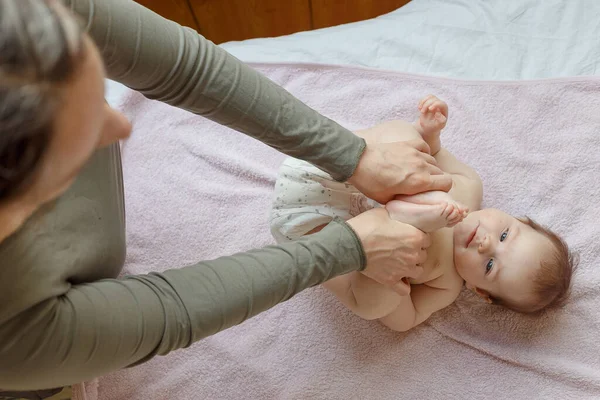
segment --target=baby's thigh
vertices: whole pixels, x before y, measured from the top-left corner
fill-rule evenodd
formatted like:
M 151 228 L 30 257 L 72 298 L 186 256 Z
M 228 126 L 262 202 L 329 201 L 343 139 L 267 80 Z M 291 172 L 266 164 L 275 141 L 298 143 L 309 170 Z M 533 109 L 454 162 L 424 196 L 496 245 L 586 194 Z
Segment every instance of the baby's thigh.
M 338 217 L 347 220 L 377 205 L 352 186 L 348 184 L 335 181 L 332 177 L 308 163 L 296 159 L 288 158 L 280 168 L 275 188 L 274 199 L 270 219 L 271 232 L 278 242 L 294 240 L 308 233 Z

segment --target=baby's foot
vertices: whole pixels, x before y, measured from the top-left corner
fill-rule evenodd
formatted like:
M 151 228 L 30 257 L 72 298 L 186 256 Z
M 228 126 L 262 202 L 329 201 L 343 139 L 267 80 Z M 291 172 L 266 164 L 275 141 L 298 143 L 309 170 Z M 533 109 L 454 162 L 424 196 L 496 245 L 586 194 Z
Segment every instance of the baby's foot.
M 427 142 L 432 149 L 432 154 L 435 154 L 440 148 L 440 132 L 446 125 L 448 114 L 448 108 L 447 104 L 433 95 L 429 95 L 420 101 L 418 107 L 420 114 L 419 120 L 416 122 L 416 126 L 423 139 Z
M 412 225 L 425 232 L 431 232 L 446 227 L 451 227 L 462 221 L 466 216 L 469 210 L 464 206 L 453 200 L 451 196 L 447 193 L 442 191 L 432 191 L 410 196 L 398 196 L 393 200 L 386 204 L 386 209 L 392 219 Z

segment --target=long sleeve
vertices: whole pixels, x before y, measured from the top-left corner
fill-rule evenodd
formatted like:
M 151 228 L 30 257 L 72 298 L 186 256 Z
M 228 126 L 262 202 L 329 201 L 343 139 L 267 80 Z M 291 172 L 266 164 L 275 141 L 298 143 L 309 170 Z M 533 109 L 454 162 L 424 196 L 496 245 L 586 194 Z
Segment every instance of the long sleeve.
M 31 390 L 71 384 L 96 377 L 190 345 L 198 340 L 239 323 L 290 298 L 302 290 L 344 273 L 363 268 L 365 260 L 358 240 L 349 226 L 338 220 L 331 223 L 322 232 L 282 246 L 274 246 L 160 273 L 99 281 L 71 286 L 59 277 L 66 275 L 58 269 L 49 272 L 49 268 L 18 259 L 21 264 L 18 269 L 4 267 L 0 269 L 3 311 L 0 315 L 0 387 L 6 390 Z M 23 298 L 32 299 L 38 296 L 48 297 L 19 312 L 14 306 L 22 303 Z M 32 255 L 14 250 L 15 243 L 3 243 L 13 258 Z
M 333 221 L 323 231 L 292 243 L 266 248 L 163 272 L 117 279 L 124 257 L 123 197 L 117 146 L 97 153 L 66 194 L 39 211 L 17 232 L 0 243 L 0 387 L 4 390 L 33 390 L 72 384 L 94 378 L 192 344 L 196 341 L 239 323 L 290 298 L 299 292 L 336 276 L 365 268 L 366 261 L 360 242 L 351 228 L 340 220 Z M 311 110 L 286 92 L 193 32 L 165 20 L 129 0 L 62 0 L 87 20 L 92 35 L 100 46 L 111 77 L 153 98 L 162 100 L 226 124 L 299 158 L 311 161 L 342 180 L 350 175 L 364 146 L 354 135 Z
M 159 100 L 203 116 L 253 137 L 286 154 L 309 162 L 333 176 L 336 180 L 345 181 L 352 175 L 365 148 L 364 140 L 310 108 L 282 88 L 189 28 L 185 28 L 156 14 L 131 0 L 62 0 L 87 23 L 89 33 L 100 48 L 110 78 L 120 82 L 152 99 Z

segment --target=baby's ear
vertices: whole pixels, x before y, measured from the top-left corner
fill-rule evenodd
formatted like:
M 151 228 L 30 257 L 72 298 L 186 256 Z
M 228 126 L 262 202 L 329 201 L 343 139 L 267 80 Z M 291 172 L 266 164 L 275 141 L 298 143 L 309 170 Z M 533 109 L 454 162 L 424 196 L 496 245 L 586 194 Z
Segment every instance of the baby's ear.
M 488 292 L 482 289 L 476 287 L 466 283 L 466 287 L 471 290 L 480 297 L 484 299 L 487 303 L 492 304 L 493 304 L 493 302 Z

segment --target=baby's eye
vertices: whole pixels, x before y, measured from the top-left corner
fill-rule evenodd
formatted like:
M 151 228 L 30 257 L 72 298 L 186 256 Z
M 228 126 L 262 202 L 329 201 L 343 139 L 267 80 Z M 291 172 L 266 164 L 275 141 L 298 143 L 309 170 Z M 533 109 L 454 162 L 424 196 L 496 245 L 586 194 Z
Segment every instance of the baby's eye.
M 494 260 L 492 259 L 490 259 L 487 264 L 486 267 L 486 272 L 484 273 L 488 274 L 492 269 L 494 264 Z
M 508 230 L 506 231 L 505 231 L 501 234 L 500 239 L 501 243 L 502 242 L 506 239 L 508 234 Z

